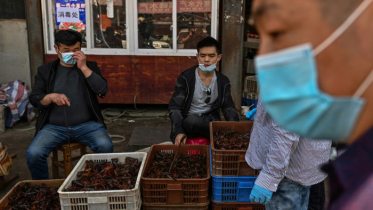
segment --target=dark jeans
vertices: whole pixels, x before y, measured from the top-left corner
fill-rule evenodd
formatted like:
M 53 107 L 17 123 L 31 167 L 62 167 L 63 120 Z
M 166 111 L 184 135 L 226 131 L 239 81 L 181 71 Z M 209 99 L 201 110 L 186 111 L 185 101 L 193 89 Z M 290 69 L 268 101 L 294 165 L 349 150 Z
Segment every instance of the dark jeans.
M 323 181 L 319 183 L 311 186 L 310 191 L 309 201 L 308 210 L 322 210 L 324 209 L 325 201 L 325 190 L 324 181 Z
M 47 159 L 50 153 L 56 148 L 57 148 L 63 144 L 69 143 L 67 141 L 66 127 L 46 124 L 43 129 L 39 131 L 26 152 L 27 164 L 32 175 L 32 179 L 36 180 L 49 179 Z M 96 153 L 113 153 L 113 145 L 104 125 L 93 121 L 74 126 L 69 126 L 69 135 L 71 138 L 71 142 L 79 142 L 87 146 Z
M 215 119 L 212 117 L 203 117 L 196 115 L 190 115 L 183 120 L 183 127 L 186 132 L 186 135 L 192 138 L 203 135 L 206 139 L 210 139 L 210 133 L 209 126 L 210 122 L 215 121 L 219 121 L 219 119 Z
M 284 178 L 280 182 L 276 192 L 274 192 L 270 201 L 265 207 L 266 210 L 306 210 L 308 205 L 309 199 L 310 186 L 304 186 L 297 183 L 286 178 Z

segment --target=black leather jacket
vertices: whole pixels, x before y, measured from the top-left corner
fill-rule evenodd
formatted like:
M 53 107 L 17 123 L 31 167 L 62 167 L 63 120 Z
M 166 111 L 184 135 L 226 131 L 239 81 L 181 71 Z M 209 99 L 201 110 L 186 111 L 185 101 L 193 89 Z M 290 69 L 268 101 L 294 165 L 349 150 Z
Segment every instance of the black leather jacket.
M 195 83 L 195 71 L 198 66 L 194 66 L 180 74 L 177 80 L 174 93 L 169 103 L 168 110 L 169 108 L 169 116 L 171 120 L 172 126 L 170 138 L 173 142 L 177 135 L 185 132 L 182 125 L 183 119 L 187 117 L 192 101 L 194 93 Z M 224 75 L 220 72 L 216 71 L 217 80 L 218 88 L 218 98 L 212 106 L 210 111 L 201 116 L 207 117 L 211 117 L 214 119 L 220 120 L 220 109 L 222 109 L 225 120 L 230 121 L 239 121 L 239 117 L 234 104 L 231 94 L 231 88 L 229 79 Z
M 39 114 L 36 124 L 36 128 L 35 135 L 47 124 L 51 108 L 40 103 L 41 100 L 48 94 L 52 93 L 54 86 L 56 72 L 60 59 L 56 60 L 39 67 L 37 73 L 35 77 L 35 83 L 30 96 L 29 97 L 30 102 L 33 106 L 38 108 Z M 102 124 L 106 127 L 104 121 L 96 94 L 90 87 L 87 82 L 83 73 L 80 69 L 78 71 L 80 78 L 84 83 L 86 88 L 85 95 L 87 101 L 97 121 Z M 87 61 L 87 66 L 94 72 L 100 76 L 104 79 L 101 75 L 100 70 L 96 62 Z M 105 94 L 98 94 L 99 97 L 104 98 Z M 74 68 L 77 68 L 76 64 Z

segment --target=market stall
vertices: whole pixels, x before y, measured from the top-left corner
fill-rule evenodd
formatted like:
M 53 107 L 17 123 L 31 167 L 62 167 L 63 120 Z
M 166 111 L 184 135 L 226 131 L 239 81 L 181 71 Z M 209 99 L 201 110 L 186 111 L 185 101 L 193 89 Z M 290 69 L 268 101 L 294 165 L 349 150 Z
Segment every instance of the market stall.
M 42 10 L 44 31 L 45 63 L 49 62 L 57 58 L 54 48 L 54 33 L 59 30 L 72 29 L 81 33 L 83 37 L 82 50 L 87 56 L 89 60 L 96 61 L 103 75 L 108 81 L 110 89 L 102 103 L 119 103 L 124 104 L 128 103 L 149 104 L 167 104 L 173 92 L 177 76 L 183 71 L 197 63 L 195 58 L 197 42 L 207 36 L 218 37 L 218 21 L 219 1 L 205 0 L 139 0 L 135 1 L 123 0 L 54 0 L 50 1 L 42 0 Z

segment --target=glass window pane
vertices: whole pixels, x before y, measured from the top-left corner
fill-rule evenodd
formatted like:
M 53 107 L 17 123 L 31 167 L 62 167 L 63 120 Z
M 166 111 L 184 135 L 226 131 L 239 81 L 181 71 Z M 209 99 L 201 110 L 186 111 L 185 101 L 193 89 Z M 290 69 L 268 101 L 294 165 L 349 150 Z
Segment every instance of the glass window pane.
M 177 0 L 177 44 L 178 49 L 196 49 L 199 41 L 206 37 L 211 35 L 211 14 L 212 0 Z
M 125 0 L 114 0 L 112 4 L 108 4 L 106 0 L 99 0 L 95 1 L 91 1 L 92 15 L 93 39 L 93 48 L 127 48 L 126 25 L 126 13 Z
M 172 49 L 172 6 L 173 8 L 172 0 L 138 0 L 138 47 L 141 49 L 147 48 L 150 49 Z
M 53 25 L 54 33 L 60 30 L 64 30 L 71 29 L 77 31 L 81 33 L 83 38 L 81 45 L 82 49 L 86 47 L 86 13 L 85 9 L 86 7 L 85 0 L 52 0 Z

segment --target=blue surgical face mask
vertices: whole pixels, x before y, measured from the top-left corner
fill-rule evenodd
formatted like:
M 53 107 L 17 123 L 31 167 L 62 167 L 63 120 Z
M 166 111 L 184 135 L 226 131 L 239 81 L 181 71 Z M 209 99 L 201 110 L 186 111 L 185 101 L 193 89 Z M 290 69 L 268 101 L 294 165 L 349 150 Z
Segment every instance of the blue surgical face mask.
M 216 64 L 217 63 L 213 64 L 207 67 L 204 66 L 204 64 L 199 64 L 199 67 L 203 72 L 208 73 L 209 73 L 216 69 Z
M 62 53 L 58 50 L 61 54 L 62 56 L 61 60 L 65 63 L 69 65 L 75 65 L 77 63 L 77 59 L 76 58 L 72 58 L 72 55 L 75 53 L 73 52 Z
M 343 142 L 351 135 L 357 120 L 365 104 L 365 100 L 360 97 L 373 81 L 373 70 L 361 86 L 352 97 L 334 97 L 322 92 L 318 87 L 317 76 L 317 66 L 315 60 L 315 56 L 321 52 L 343 33 L 366 8 L 370 4 L 371 0 L 365 0 L 342 26 L 318 47 L 314 51 L 310 44 L 301 45 L 276 52 L 256 57 L 255 62 L 262 101 L 267 111 L 277 124 L 287 130 L 298 134 L 303 137 L 314 139 L 328 139 Z

